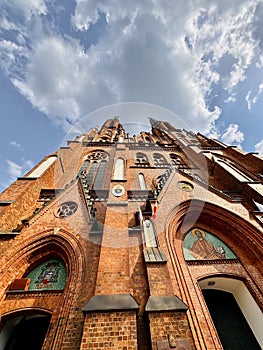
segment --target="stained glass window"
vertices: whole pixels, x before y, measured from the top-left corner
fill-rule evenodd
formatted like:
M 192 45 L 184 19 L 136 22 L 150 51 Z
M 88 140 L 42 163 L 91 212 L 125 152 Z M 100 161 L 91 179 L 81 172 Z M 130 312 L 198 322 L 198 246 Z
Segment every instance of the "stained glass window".
M 62 290 L 65 288 L 66 280 L 66 269 L 65 265 L 61 260 L 57 259 L 51 259 L 44 262 L 38 266 L 25 277 L 31 279 L 29 290 Z

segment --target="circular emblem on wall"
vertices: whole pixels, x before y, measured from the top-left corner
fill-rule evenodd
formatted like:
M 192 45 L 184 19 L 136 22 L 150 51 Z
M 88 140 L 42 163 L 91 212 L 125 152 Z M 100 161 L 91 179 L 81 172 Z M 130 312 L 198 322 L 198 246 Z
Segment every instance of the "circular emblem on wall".
M 63 219 L 63 218 L 67 218 L 72 215 L 77 211 L 78 207 L 77 203 L 73 202 L 63 202 L 56 211 L 55 214 L 56 217 Z
M 181 181 L 177 182 L 177 187 L 184 191 L 189 192 L 193 191 L 193 187 L 194 188 L 192 184 L 186 181 Z
M 117 197 L 118 197 L 122 196 L 125 192 L 125 188 L 121 185 L 115 185 L 112 189 L 112 194 Z

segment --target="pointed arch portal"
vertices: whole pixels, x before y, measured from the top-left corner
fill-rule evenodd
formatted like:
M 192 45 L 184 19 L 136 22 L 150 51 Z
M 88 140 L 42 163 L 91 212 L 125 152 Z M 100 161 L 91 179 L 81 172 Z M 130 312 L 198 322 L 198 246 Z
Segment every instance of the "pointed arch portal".
M 47 331 L 50 321 L 52 315 L 44 314 L 37 314 L 29 315 L 25 314 L 8 319 L 4 324 L 3 328 L 0 334 L 0 348 L 4 350 L 19 350 L 23 348 L 30 350 L 41 350 Z

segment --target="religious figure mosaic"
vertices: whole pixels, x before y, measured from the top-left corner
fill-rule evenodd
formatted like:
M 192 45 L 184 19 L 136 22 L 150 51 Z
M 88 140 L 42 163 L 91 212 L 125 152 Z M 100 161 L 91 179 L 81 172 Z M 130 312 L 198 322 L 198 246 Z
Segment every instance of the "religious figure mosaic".
M 198 228 L 194 228 L 188 232 L 185 237 L 183 245 L 184 252 L 184 256 L 186 260 L 204 260 L 227 259 L 237 259 L 236 255 L 233 252 L 227 245 L 218 238 L 210 233 L 206 231 L 202 230 Z

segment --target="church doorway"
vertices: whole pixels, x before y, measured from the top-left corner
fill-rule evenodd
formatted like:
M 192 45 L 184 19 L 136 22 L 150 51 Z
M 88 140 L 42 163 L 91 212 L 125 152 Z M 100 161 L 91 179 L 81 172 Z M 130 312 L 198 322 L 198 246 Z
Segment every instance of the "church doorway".
M 39 315 L 27 315 L 19 316 L 6 320 L 6 321 L 0 334 L 0 348 L 4 350 L 19 350 L 23 348 L 30 350 L 41 350 L 47 331 L 50 321 L 51 316 L 49 315 L 37 314 Z
M 225 350 L 248 350 L 261 350 L 262 340 L 262 323 L 263 325 L 262 313 L 258 307 L 242 281 L 236 280 L 229 278 L 209 278 L 199 282 L 205 301 L 218 334 L 224 349 Z

